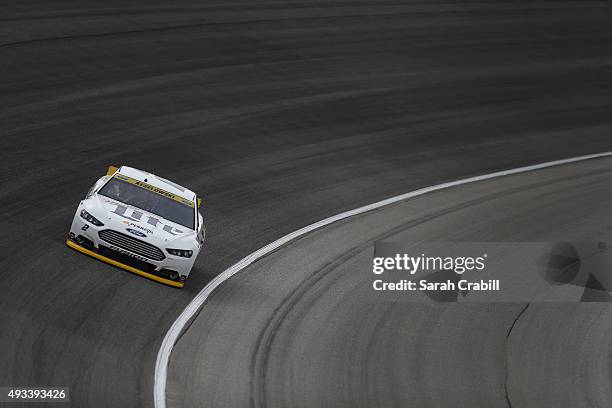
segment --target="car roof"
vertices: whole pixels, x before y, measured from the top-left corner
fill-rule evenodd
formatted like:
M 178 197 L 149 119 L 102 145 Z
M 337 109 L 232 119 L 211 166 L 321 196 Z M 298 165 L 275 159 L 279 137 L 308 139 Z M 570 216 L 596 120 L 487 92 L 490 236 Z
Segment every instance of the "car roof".
M 151 173 L 141 170 L 126 166 L 121 166 L 117 172 L 128 177 L 138 180 L 164 190 L 191 201 L 195 201 L 196 195 L 194 192 L 180 185 Z

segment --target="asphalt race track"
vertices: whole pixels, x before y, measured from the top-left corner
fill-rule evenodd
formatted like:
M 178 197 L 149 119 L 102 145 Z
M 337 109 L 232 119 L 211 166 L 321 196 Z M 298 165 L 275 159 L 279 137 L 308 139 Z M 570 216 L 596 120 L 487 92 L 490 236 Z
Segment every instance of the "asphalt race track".
M 176 344 L 169 371 L 168 407 L 225 406 L 294 407 L 526 407 L 606 407 L 612 399 L 610 337 L 612 330 L 612 303 L 578 303 L 586 289 L 578 285 L 553 285 L 552 291 L 570 293 L 564 302 L 469 302 L 470 294 L 458 296 L 455 303 L 434 303 L 416 300 L 406 292 L 374 291 L 371 284 L 376 278 L 394 282 L 398 278 L 372 275 L 373 241 L 413 243 L 423 241 L 497 242 L 612 242 L 611 225 L 600 220 L 608 218 L 612 202 L 612 159 L 590 161 L 466 185 L 431 193 L 339 222 L 298 239 L 227 280 L 209 297 L 203 310 Z M 513 266 L 518 263 L 515 256 L 508 258 Z M 587 257 L 579 261 L 586 266 Z
M 328 216 L 416 188 L 458 178 L 567 157 L 612 150 L 611 7 L 601 2 L 452 2 L 338 1 L 334 2 L 254 1 L 213 2 L 109 1 L 104 2 L 24 0 L 0 5 L 0 267 L 0 385 L 69 385 L 74 407 L 151 407 L 154 363 L 163 335 L 186 304 L 211 278 L 245 255 L 287 233 Z M 77 203 L 109 164 L 126 164 L 152 171 L 202 193 L 209 241 L 185 289 L 174 289 L 113 268 L 70 250 L 63 244 Z

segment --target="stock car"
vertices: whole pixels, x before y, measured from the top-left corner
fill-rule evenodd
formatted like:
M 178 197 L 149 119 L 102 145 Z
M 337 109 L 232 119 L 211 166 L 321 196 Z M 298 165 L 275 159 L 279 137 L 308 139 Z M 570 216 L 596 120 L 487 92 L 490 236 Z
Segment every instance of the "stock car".
M 200 212 L 201 198 L 188 189 L 150 173 L 127 166 L 109 166 L 107 174 L 98 180 L 79 204 L 74 216 L 66 242 L 68 246 L 78 251 L 123 269 L 174 287 L 183 287 L 204 242 L 206 231 L 203 217 Z

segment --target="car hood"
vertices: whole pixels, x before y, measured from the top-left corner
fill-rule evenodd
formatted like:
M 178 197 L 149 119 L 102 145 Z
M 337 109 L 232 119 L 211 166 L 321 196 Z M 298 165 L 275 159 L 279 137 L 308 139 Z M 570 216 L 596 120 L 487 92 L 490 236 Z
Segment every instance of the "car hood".
M 176 241 L 182 241 L 188 238 L 194 239 L 196 234 L 195 231 L 134 206 L 119 202 L 110 198 L 96 194 L 82 202 L 85 209 L 97 218 L 109 228 L 135 237 L 151 243 L 163 246 Z

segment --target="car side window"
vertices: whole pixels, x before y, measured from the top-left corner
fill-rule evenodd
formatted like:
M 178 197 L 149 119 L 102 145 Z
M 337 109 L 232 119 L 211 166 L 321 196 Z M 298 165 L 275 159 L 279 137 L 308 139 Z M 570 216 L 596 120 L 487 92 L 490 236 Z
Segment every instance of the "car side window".
M 198 240 L 199 240 L 201 244 L 203 244 L 205 239 L 206 233 L 206 229 L 205 227 L 203 218 L 201 214 L 199 213 L 198 212 L 199 228 L 198 235 Z
M 110 177 L 106 176 L 103 176 L 103 177 L 96 181 L 96 182 L 89 190 L 86 195 L 85 199 L 89 198 L 97 189 L 99 187 Z
M 97 184 L 97 182 L 95 185 L 90 188 L 85 197 L 85 199 L 87 199 L 92 195 L 95 190 L 95 188 Z

